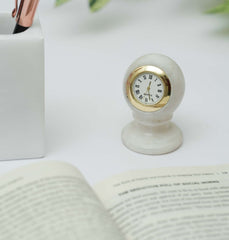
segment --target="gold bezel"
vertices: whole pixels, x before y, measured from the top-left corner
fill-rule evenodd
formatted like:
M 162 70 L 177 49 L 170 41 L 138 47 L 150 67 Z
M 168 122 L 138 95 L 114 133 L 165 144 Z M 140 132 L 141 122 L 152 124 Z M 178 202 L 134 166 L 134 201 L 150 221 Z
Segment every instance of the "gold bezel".
M 132 105 L 139 110 L 146 112 L 153 112 L 158 110 L 165 106 L 168 102 L 170 98 L 171 92 L 171 88 L 170 81 L 168 77 L 165 73 L 164 71 L 157 67 L 153 66 L 143 66 L 136 68 L 129 76 L 126 83 L 126 93 L 129 100 Z M 141 73 L 151 73 L 155 75 L 160 78 L 164 86 L 164 94 L 162 98 L 157 104 L 153 105 L 145 105 L 139 102 L 135 97 L 132 91 L 132 86 L 134 82 L 134 81 Z

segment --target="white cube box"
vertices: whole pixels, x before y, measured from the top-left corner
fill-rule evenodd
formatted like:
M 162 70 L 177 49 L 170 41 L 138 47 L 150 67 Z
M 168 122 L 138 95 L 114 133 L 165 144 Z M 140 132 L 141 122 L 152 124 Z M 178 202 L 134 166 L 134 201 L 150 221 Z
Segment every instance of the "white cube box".
M 15 20 L 8 14 L 0 14 L 0 160 L 35 158 L 39 158 L 44 156 L 44 40 L 39 21 L 37 17 L 32 27 L 23 33 L 16 34 L 12 34 L 15 24 Z

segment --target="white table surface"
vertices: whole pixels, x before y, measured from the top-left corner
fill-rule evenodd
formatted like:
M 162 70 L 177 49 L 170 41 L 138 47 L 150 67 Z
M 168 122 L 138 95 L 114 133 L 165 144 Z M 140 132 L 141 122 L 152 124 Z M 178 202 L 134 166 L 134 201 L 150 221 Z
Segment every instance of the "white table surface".
M 40 18 L 46 41 L 46 129 L 47 155 L 43 160 L 60 160 L 70 162 L 79 168 L 90 182 L 93 183 L 111 175 L 132 169 L 152 168 L 157 167 L 225 164 L 229 163 L 229 117 L 228 98 L 229 78 L 228 74 L 229 60 L 229 16 L 207 15 L 203 12 L 219 2 L 215 0 L 112 0 L 102 11 L 93 14 L 88 11 L 87 0 L 74 0 L 59 8 L 53 8 L 53 1 L 47 0 L 41 0 L 39 7 Z M 184 144 L 179 150 L 170 154 L 159 156 L 145 156 L 130 151 L 122 145 L 120 137 L 121 131 L 125 124 L 132 120 L 131 112 L 124 99 L 122 89 L 123 76 L 129 64 L 138 57 L 151 52 L 163 53 L 171 57 L 178 62 L 184 73 L 186 80 L 186 90 L 185 97 L 181 105 L 175 113 L 173 121 L 183 130 L 184 138 Z M 0 163 L 0 175 L 17 167 L 40 160 L 19 160 L 17 161 L 4 161 Z M 0 11 L 8 12 L 12 10 L 14 1 L 5 1 L 0 3 Z

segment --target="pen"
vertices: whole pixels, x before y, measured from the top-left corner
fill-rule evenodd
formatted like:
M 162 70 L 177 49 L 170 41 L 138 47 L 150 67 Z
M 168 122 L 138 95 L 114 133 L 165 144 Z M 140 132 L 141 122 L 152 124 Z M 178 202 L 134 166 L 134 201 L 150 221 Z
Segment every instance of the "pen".
M 39 2 L 39 0 L 21 0 L 19 7 L 18 6 L 18 0 L 15 0 L 15 7 L 12 12 L 12 16 L 13 18 L 16 17 L 16 25 L 14 30 L 13 33 L 14 34 L 18 33 L 23 32 L 32 26 L 34 17 L 36 12 L 37 7 Z

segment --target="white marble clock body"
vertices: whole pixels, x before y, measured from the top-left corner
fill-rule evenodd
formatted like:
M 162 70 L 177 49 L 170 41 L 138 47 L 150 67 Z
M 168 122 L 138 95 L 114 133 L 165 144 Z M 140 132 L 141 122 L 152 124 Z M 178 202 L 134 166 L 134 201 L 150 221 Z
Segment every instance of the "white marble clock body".
M 127 125 L 122 132 L 122 140 L 125 146 L 134 151 L 145 154 L 164 154 L 175 150 L 183 143 L 182 131 L 174 124 L 170 122 L 174 112 L 179 105 L 184 95 L 185 85 L 184 76 L 179 66 L 170 58 L 164 55 L 158 54 L 149 54 L 135 60 L 128 69 L 124 79 L 124 95 L 128 104 L 133 112 L 134 121 Z M 126 84 L 129 76 L 134 70 L 143 66 L 154 66 L 164 71 L 170 81 L 171 89 L 171 94 L 168 102 L 165 106 L 158 110 L 153 112 L 145 112 L 138 109 L 132 105 L 127 96 L 126 91 Z

